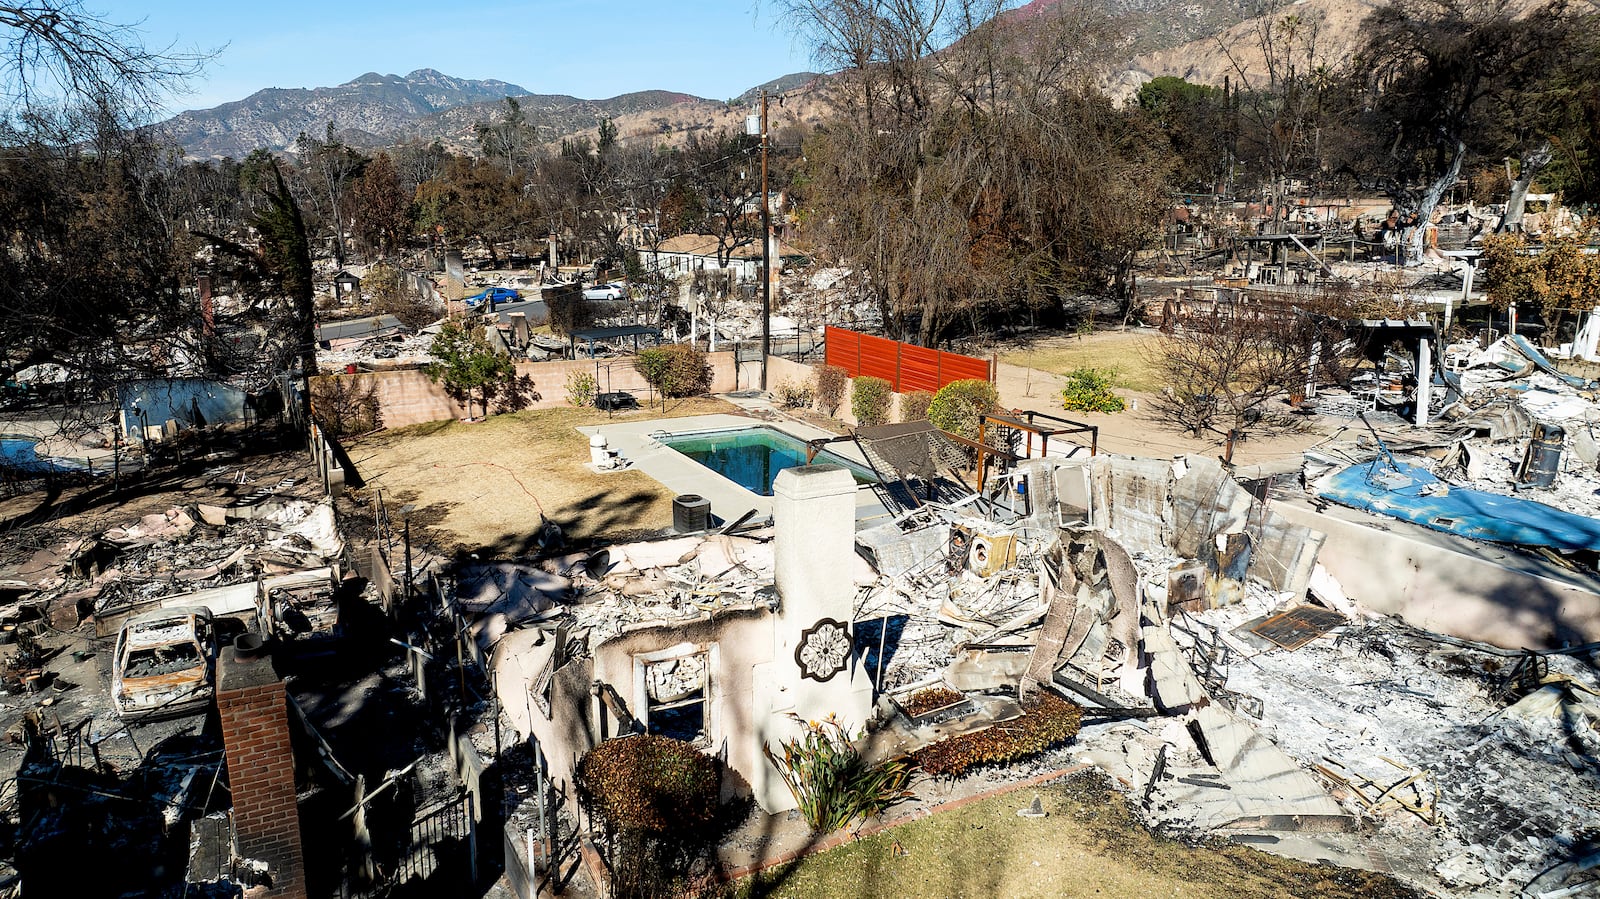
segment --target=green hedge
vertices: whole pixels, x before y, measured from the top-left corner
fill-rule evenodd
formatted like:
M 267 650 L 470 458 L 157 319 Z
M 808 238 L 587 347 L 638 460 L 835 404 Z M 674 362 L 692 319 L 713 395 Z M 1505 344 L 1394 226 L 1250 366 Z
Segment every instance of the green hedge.
M 672 344 L 640 351 L 633 365 L 645 381 L 666 397 L 687 397 L 704 393 L 710 388 L 711 372 L 705 353 L 697 347 L 686 344 Z
M 893 386 L 885 379 L 869 376 L 860 376 L 853 381 L 851 392 L 852 411 L 859 425 L 864 426 L 875 426 L 887 423 L 894 397 Z
M 978 440 L 980 422 L 983 415 L 992 414 L 999 409 L 999 397 L 996 388 L 987 381 L 975 379 L 954 381 L 946 385 L 935 394 L 928 408 L 928 419 L 939 429 L 973 440 Z

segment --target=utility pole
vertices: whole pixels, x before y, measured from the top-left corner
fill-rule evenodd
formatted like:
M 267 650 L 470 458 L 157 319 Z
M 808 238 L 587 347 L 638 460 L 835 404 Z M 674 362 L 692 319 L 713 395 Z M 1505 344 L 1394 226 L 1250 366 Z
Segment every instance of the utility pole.
M 763 88 L 761 95 L 760 127 L 761 147 L 761 207 L 763 236 L 762 255 L 762 332 L 760 378 L 760 389 L 764 391 L 768 389 L 768 360 L 771 350 L 771 233 L 770 208 L 768 185 L 768 153 L 769 149 L 768 128 L 768 92 Z

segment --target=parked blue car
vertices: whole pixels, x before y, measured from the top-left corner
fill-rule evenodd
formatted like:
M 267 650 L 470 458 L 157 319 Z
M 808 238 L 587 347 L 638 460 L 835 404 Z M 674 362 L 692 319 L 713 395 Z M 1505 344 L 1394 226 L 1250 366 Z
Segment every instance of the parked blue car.
M 470 307 L 489 301 L 496 303 L 514 302 L 520 300 L 520 293 L 515 289 L 500 287 L 491 287 L 475 295 L 464 298 L 464 302 Z

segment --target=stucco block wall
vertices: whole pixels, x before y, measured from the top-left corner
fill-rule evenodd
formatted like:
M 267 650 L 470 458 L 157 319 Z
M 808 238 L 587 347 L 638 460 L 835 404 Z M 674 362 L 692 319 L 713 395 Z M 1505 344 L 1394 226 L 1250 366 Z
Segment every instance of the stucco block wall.
M 467 407 L 450 398 L 443 388 L 418 368 L 355 374 L 336 374 L 321 376 L 351 382 L 366 380 L 375 386 L 385 428 L 396 428 L 421 423 L 468 417 Z M 518 374 L 532 379 L 535 391 L 541 396 L 527 408 L 570 407 L 567 397 L 567 379 L 572 372 L 583 372 L 596 376 L 600 391 L 624 391 L 632 393 L 644 404 L 650 395 L 650 388 L 634 367 L 631 358 L 537 362 L 523 362 L 516 365 Z M 708 363 L 712 370 L 711 393 L 724 393 L 754 387 L 759 381 L 759 366 L 755 363 L 741 363 L 736 373 L 734 354 L 730 352 L 708 353 Z M 474 403 L 472 415 L 482 411 Z
M 775 398 L 777 386 L 786 381 L 805 384 L 814 384 L 815 367 L 808 363 L 801 363 L 779 357 L 769 357 L 769 374 L 768 385 Z M 830 416 L 854 427 L 860 423 L 853 412 L 851 400 L 854 378 L 848 378 L 846 382 L 842 400 L 838 409 L 832 411 Z M 899 421 L 901 393 L 895 393 L 890 410 L 890 421 Z M 816 405 L 813 401 L 813 410 L 821 412 Z
M 1297 503 L 1276 502 L 1272 510 L 1289 520 L 1327 535 L 1318 560 L 1337 579 L 1347 595 L 1369 609 L 1399 618 L 1424 629 L 1511 649 L 1541 649 L 1600 641 L 1600 594 L 1581 585 L 1514 566 L 1533 565 L 1533 561 L 1494 559 L 1504 551 L 1438 535 L 1409 533 L 1403 522 L 1382 522 L 1384 530 L 1344 516 L 1322 513 Z

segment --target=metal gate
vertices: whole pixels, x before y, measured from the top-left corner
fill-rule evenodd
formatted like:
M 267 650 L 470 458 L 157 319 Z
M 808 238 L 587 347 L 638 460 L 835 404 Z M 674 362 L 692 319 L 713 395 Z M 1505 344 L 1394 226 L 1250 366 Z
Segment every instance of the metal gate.
M 419 812 L 411 825 L 409 845 L 405 848 L 389 881 L 391 887 L 399 887 L 413 881 L 428 881 L 438 875 L 444 877 L 456 872 L 465 875 L 459 880 L 463 886 L 477 882 L 477 858 L 476 835 L 472 794 L 463 791 L 457 797 L 429 810 Z

